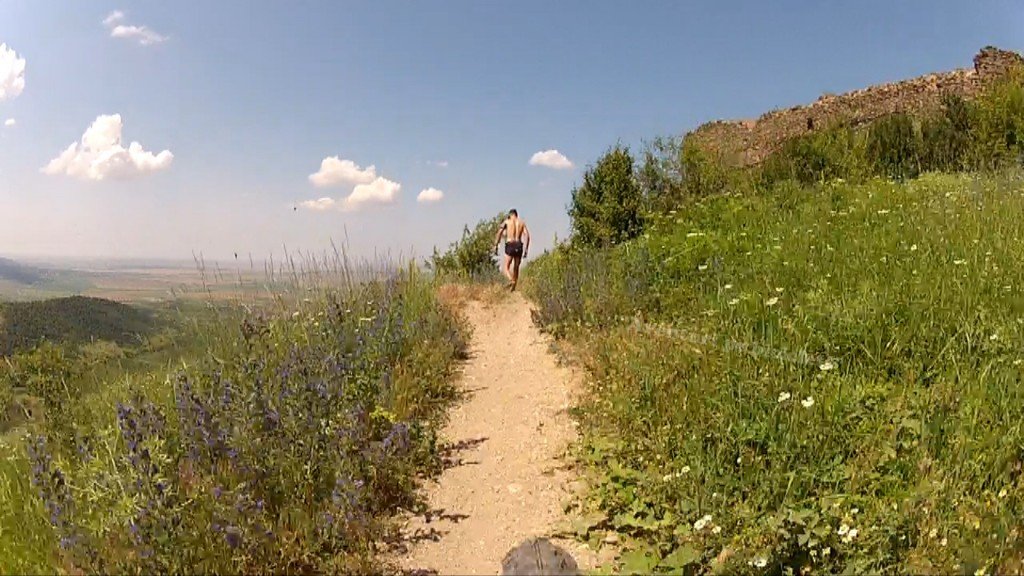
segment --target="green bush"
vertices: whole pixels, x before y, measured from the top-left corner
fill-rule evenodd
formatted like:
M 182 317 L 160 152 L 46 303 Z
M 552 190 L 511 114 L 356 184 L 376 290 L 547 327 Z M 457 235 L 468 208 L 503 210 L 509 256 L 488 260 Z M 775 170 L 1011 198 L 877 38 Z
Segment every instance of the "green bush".
M 687 197 L 692 198 L 701 198 L 718 194 L 724 192 L 729 182 L 730 171 L 720 159 L 712 153 L 704 150 L 690 140 L 684 138 L 679 157 L 681 168 L 683 188 Z
M 992 169 L 1021 164 L 1021 158 L 1024 153 L 1024 69 L 1016 68 L 1005 78 L 991 85 L 978 101 L 975 128 L 972 135 L 974 144 L 976 162 L 981 169 Z
M 870 125 L 867 138 L 867 157 L 875 173 L 894 180 L 900 180 L 917 177 L 921 170 L 921 153 L 922 143 L 913 118 L 909 114 L 898 113 L 881 118 Z
M 583 183 L 572 191 L 572 200 L 568 210 L 571 221 L 573 240 L 587 246 L 601 246 L 618 244 L 638 235 L 643 231 L 644 219 L 644 202 L 641 187 L 634 173 L 634 160 L 628 149 L 617 145 L 602 156 L 594 166 L 588 168 L 583 177 Z
M 494 248 L 494 239 L 506 215 L 502 213 L 488 219 L 482 220 L 471 230 L 466 225 L 461 239 L 451 244 L 447 251 L 441 255 L 436 249 L 427 264 L 438 276 L 459 279 L 470 279 L 493 280 L 498 276 L 498 263 Z
M 41 401 L 44 411 L 44 419 L 47 430 L 56 437 L 68 439 L 73 437 L 74 423 L 72 415 L 76 403 L 80 398 L 81 392 L 80 383 L 81 367 L 74 356 L 68 353 L 65 348 L 45 341 L 33 349 L 16 354 L 0 364 L 0 369 L 5 373 L 1 379 L 9 382 L 11 386 L 22 390 Z
M 764 191 L 770 190 L 776 183 L 791 180 L 807 185 L 839 179 L 854 182 L 861 181 L 867 176 L 869 171 L 863 137 L 847 124 L 840 122 L 823 129 L 791 139 L 784 144 L 781 149 L 770 155 L 757 170 L 756 180 L 759 188 Z
M 942 98 L 943 106 L 941 113 L 926 117 L 921 124 L 921 171 L 952 172 L 964 170 L 970 167 L 971 133 L 974 123 L 974 106 L 958 96 L 946 95 Z
M 682 204 L 685 200 L 686 194 L 683 182 L 681 159 L 682 149 L 682 139 L 659 137 L 646 144 L 643 154 L 643 163 L 638 170 L 637 177 L 646 205 L 646 212 L 652 214 L 664 213 Z

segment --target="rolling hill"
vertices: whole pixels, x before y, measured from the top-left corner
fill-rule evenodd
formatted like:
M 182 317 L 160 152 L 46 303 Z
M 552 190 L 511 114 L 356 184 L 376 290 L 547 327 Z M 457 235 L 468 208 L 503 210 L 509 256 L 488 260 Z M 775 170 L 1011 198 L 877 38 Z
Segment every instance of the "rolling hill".
M 34 346 L 43 341 L 78 343 L 99 339 L 111 341 L 124 345 L 137 341 L 138 336 L 149 333 L 157 323 L 152 315 L 137 308 L 105 299 L 77 296 L 32 302 L 13 302 L 0 304 L 0 355 L 5 355 Z

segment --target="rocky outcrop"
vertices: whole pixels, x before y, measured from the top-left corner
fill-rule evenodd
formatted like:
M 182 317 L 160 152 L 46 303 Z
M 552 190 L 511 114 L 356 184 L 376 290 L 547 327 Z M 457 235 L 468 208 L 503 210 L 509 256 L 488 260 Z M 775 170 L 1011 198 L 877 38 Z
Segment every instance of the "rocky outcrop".
M 856 125 L 865 124 L 884 116 L 898 112 L 917 114 L 938 109 L 943 95 L 948 93 L 971 99 L 991 80 L 1005 76 L 1012 67 L 1024 64 L 1024 59 L 1019 54 L 986 46 L 975 56 L 973 69 L 959 69 L 948 72 L 936 73 L 898 82 L 877 85 L 839 95 L 825 94 L 812 104 L 768 112 L 755 120 L 715 121 L 702 125 L 688 136 L 697 145 L 720 155 L 727 163 L 740 166 L 757 165 L 791 138 L 843 121 Z

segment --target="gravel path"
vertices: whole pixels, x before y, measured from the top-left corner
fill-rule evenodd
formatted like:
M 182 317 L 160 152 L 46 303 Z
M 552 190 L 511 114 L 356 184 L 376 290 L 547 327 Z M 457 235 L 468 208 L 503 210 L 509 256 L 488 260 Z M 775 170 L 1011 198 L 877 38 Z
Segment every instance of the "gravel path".
M 411 549 L 398 560 L 406 572 L 452 574 L 499 574 L 501 562 L 508 550 L 528 537 L 549 535 L 564 524 L 563 507 L 571 495 L 573 475 L 562 455 L 575 437 L 575 425 L 566 410 L 571 406 L 577 375 L 569 368 L 559 365 L 549 349 L 549 340 L 532 324 L 529 303 L 516 293 L 493 303 L 469 302 L 465 312 L 473 328 L 470 356 L 461 379 L 468 398 L 454 409 L 443 437 L 452 444 L 449 467 L 437 482 L 426 486 L 432 516 L 410 518 L 404 532 Z M 573 542 L 554 540 L 572 553 L 583 570 L 594 566 L 593 555 Z

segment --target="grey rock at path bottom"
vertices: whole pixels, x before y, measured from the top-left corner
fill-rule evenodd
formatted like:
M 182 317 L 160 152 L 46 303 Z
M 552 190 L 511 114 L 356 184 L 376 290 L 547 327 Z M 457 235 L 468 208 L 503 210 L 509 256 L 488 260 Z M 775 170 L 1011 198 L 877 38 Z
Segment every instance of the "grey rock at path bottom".
M 576 561 L 567 551 L 553 544 L 547 538 L 532 538 L 523 542 L 508 552 L 502 562 L 502 576 L 576 576 L 580 574 Z

